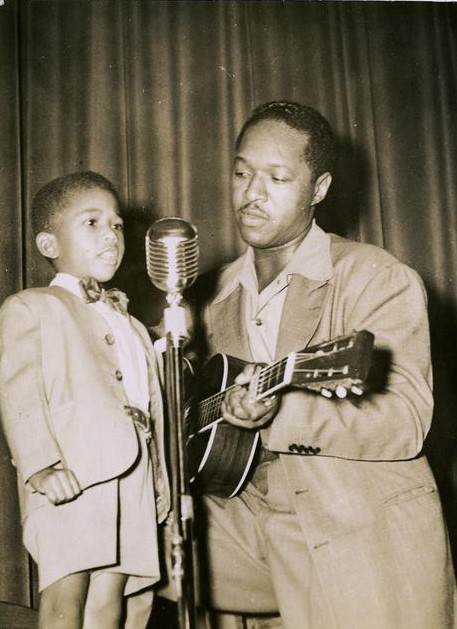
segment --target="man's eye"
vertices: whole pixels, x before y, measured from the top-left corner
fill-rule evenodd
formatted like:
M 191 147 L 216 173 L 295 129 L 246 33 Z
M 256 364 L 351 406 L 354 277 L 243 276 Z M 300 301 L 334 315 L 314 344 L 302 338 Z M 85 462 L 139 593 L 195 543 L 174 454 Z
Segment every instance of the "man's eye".
M 234 176 L 238 178 L 246 178 L 250 176 L 250 175 L 247 171 L 237 170 L 235 171 L 234 172 Z
M 91 226 L 95 226 L 97 221 L 93 218 L 92 218 L 85 220 L 85 224 Z
M 120 231 L 123 231 L 124 227 L 123 223 L 117 223 L 113 225 L 113 229 Z
M 276 183 L 286 183 L 288 180 L 285 178 L 284 177 L 272 176 L 271 179 Z

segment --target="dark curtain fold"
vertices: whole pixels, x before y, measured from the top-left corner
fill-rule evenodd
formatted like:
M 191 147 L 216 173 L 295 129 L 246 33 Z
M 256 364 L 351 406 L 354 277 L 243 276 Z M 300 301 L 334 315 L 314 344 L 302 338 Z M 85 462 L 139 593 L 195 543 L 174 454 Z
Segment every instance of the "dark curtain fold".
M 0 101 L 1 105 L 0 128 L 0 202 L 1 206 L 0 267 L 2 271 L 2 280 L 0 284 L 0 296 L 1 300 L 24 286 L 24 250 L 22 201 L 23 185 L 21 174 L 21 132 L 19 68 L 19 52 L 17 12 L 11 6 L 2 13 L 0 8 L 0 38 L 3 50 L 0 59 Z M 10 455 L 5 442 L 3 434 L 0 429 L 0 600 L 19 601 L 27 604 L 31 602 L 29 593 L 30 583 L 29 559 L 22 546 L 21 539 L 19 508 L 16 492 L 16 475 L 10 461 Z
M 263 101 L 283 98 L 305 102 L 319 109 L 331 122 L 340 141 L 340 157 L 329 196 L 318 211 L 318 222 L 328 230 L 386 247 L 421 273 L 429 293 L 435 379 L 436 413 L 427 449 L 444 497 L 453 539 L 457 539 L 457 501 L 452 482 L 457 430 L 453 409 L 457 407 L 456 309 L 457 305 L 456 161 L 457 155 L 457 4 L 442 2 L 350 2 L 123 0 L 6 0 L 0 8 L 0 109 L 0 184 L 2 299 L 23 287 L 39 285 L 50 280 L 51 269 L 35 250 L 29 221 L 31 198 L 38 188 L 52 178 L 73 170 L 94 169 L 109 177 L 119 188 L 126 207 L 127 255 L 116 282 L 130 294 L 133 312 L 148 325 L 158 322 L 164 301 L 148 280 L 144 260 L 144 234 L 153 220 L 163 216 L 182 216 L 198 226 L 203 272 L 233 258 L 243 250 L 232 217 L 230 198 L 230 176 L 233 141 L 250 108 Z M 0 599 L 29 604 L 29 565 L 21 547 L 14 473 L 4 441 L 0 441 L 0 488 L 3 499 L 0 508 Z

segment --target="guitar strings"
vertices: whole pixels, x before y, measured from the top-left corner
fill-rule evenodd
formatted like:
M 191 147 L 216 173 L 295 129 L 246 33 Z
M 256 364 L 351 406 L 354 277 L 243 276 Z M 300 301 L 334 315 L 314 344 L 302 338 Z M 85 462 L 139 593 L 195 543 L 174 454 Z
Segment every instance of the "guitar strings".
M 209 397 L 199 402 L 198 407 L 201 428 L 208 426 L 213 421 L 219 419 L 221 406 L 226 393 L 236 385 L 231 385 L 230 387 Z M 272 383 L 276 386 L 278 383 L 278 375 L 282 376 L 284 373 L 286 358 L 278 363 L 265 367 L 257 374 L 256 398 L 259 394 L 267 392 L 271 387 Z M 265 382 L 268 386 L 265 387 Z
M 321 357 L 307 355 L 302 358 L 298 353 L 294 365 L 294 372 L 299 373 L 313 379 L 320 377 L 330 378 L 334 376 L 347 376 L 349 372 L 349 366 L 346 364 L 340 367 L 316 367 L 300 368 L 300 366 L 308 363 L 312 360 Z M 256 375 L 256 399 L 261 394 L 266 393 L 280 383 L 284 375 L 287 358 L 281 361 L 265 367 Z M 207 398 L 198 404 L 201 427 L 205 427 L 214 421 L 220 418 L 221 405 L 227 391 L 234 388 L 235 384 L 230 387 Z
M 356 344 L 353 338 L 342 338 L 336 341 L 328 343 L 328 347 L 317 352 L 303 353 L 296 354 L 293 369 L 294 373 L 299 373 L 311 379 L 321 378 L 331 378 L 335 376 L 349 376 L 350 364 L 347 363 L 341 366 L 333 365 L 327 368 L 315 366 L 301 367 L 307 363 L 319 361 L 332 355 L 334 364 L 334 355 L 345 352 L 347 358 L 347 351 L 353 349 Z M 256 399 L 263 393 L 268 394 L 269 390 L 276 388 L 283 381 L 288 357 L 282 360 L 262 368 L 255 376 L 256 380 L 255 385 Z M 199 402 L 198 407 L 199 421 L 202 429 L 220 418 L 221 405 L 226 393 L 236 385 L 231 385 L 230 387 Z

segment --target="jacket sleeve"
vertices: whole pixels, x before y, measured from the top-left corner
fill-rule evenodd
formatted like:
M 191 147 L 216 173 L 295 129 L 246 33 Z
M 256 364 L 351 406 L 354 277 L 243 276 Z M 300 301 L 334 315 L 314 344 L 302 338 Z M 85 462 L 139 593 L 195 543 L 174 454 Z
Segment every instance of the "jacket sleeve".
M 429 331 L 425 290 L 417 273 L 405 265 L 396 262 L 387 266 L 380 266 L 369 278 L 352 280 L 352 290 L 341 286 L 334 293 L 330 318 L 343 328 L 330 330 L 331 334 L 348 334 L 354 330 L 370 330 L 375 336 L 374 365 L 385 365 L 385 383 L 381 388 L 368 391 L 360 398 L 349 395 L 346 399 L 341 400 L 335 397 L 327 399 L 317 394 L 293 391 L 283 396 L 280 410 L 269 429 L 268 447 L 275 451 L 292 453 L 302 451 L 300 445 L 311 446 L 308 450 L 314 454 L 358 460 L 403 460 L 415 457 L 421 450 L 431 423 L 433 405 Z
M 17 468 L 21 478 L 25 482 L 35 473 L 58 462 L 61 457 L 53 436 L 49 429 L 49 415 L 44 386 L 41 364 L 42 345 L 40 338 L 40 327 L 38 319 L 28 304 L 19 294 L 7 299 L 0 309 L 0 400 L 1 420 L 14 463 Z

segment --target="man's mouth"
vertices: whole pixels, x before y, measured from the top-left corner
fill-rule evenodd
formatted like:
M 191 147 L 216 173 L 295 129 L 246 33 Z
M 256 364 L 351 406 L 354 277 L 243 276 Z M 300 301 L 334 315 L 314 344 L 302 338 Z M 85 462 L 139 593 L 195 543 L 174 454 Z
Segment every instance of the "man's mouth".
M 255 207 L 251 206 L 246 206 L 241 208 L 238 212 L 238 216 L 241 223 L 246 226 L 256 226 L 266 221 L 268 217 L 267 217 L 263 211 Z

